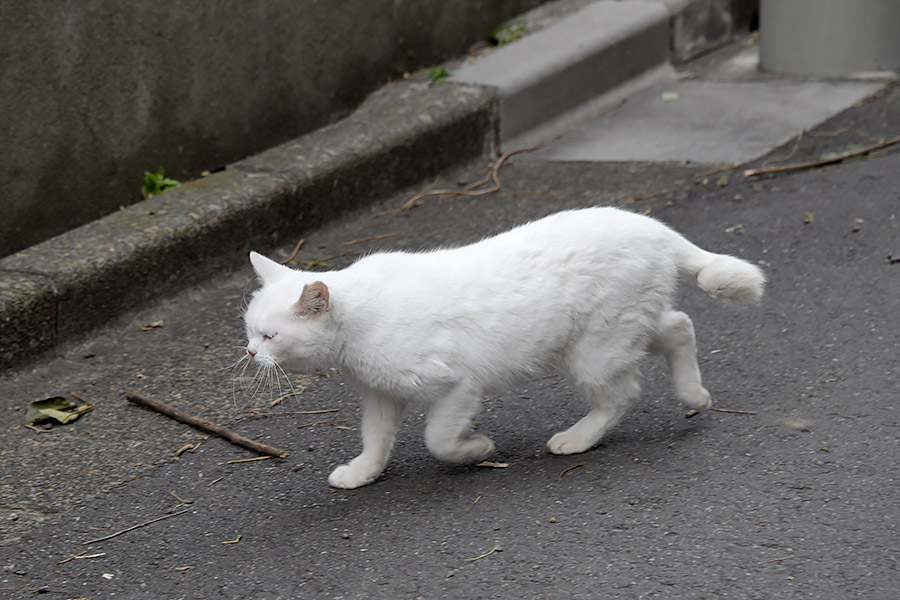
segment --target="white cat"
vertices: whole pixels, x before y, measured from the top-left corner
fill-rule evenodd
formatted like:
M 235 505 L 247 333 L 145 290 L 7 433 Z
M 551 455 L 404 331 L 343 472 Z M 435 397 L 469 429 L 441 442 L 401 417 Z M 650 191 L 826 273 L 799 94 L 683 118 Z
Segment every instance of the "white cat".
M 456 462 L 479 461 L 495 450 L 492 440 L 469 431 L 486 394 L 506 389 L 517 381 L 562 370 L 589 401 L 590 412 L 571 427 L 552 436 L 546 446 L 555 455 L 586 452 L 623 417 L 639 396 L 639 362 L 649 351 L 667 359 L 678 399 L 699 412 L 711 406 L 710 394 L 701 386 L 692 321 L 685 313 L 671 310 L 678 276 L 691 277 L 708 294 L 735 303 L 755 302 L 762 296 L 765 278 L 757 267 L 734 257 L 706 252 L 656 220 L 614 208 L 593 208 L 558 213 L 469 246 L 418 253 L 389 252 L 370 255 L 343 270 L 319 273 L 295 271 L 252 252 L 249 258 L 263 285 L 254 295 L 245 316 L 249 355 L 263 368 L 281 367 L 305 372 L 337 366 L 362 394 L 362 454 L 331 472 L 328 483 L 335 488 L 355 488 L 374 481 L 385 467 L 404 406 L 417 400 L 427 406 L 425 445 L 436 458 Z

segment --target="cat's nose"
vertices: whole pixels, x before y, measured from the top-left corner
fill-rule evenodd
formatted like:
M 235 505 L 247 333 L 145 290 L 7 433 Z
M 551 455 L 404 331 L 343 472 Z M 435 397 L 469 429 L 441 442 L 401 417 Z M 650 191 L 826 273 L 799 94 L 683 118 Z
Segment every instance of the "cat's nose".
M 257 353 L 256 351 L 249 349 L 248 348 L 247 352 L 251 357 L 255 357 Z

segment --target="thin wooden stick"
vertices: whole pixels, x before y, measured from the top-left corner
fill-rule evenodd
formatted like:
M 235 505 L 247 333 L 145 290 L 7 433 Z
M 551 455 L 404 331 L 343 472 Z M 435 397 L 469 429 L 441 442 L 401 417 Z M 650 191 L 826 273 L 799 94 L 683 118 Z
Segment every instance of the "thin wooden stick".
M 91 404 L 89 401 L 82 396 L 77 393 L 73 391 L 70 391 L 70 395 L 74 397 L 75 399 L 80 401 L 85 404 Z
M 558 481 L 562 481 L 561 480 L 566 473 L 573 470 L 584 466 L 585 463 L 579 463 L 577 464 L 569 467 L 563 470 L 558 476 Z
M 83 542 L 82 545 L 88 545 L 110 539 L 131 531 L 171 517 L 178 516 L 189 512 L 188 509 L 180 512 L 168 514 L 145 522 L 140 523 L 106 536 Z
M 746 178 L 764 175 L 814 168 L 842 162 L 848 159 L 860 156 L 900 143 L 900 136 L 896 137 L 850 153 L 842 154 L 830 158 L 765 168 L 743 170 L 743 176 Z
M 335 413 L 340 411 L 340 408 L 326 409 L 316 410 L 294 411 L 272 412 L 261 412 L 251 408 L 249 411 L 256 415 L 265 417 L 291 415 L 311 415 L 331 413 Z
M 57 562 L 57 565 L 61 565 L 76 559 L 84 555 L 89 551 L 85 550 L 75 555 Z
M 281 262 L 282 265 L 289 263 L 290 261 L 294 259 L 305 242 L 305 238 L 301 238 L 296 245 L 289 257 Z
M 466 562 L 473 562 L 484 558 L 496 552 L 502 552 L 502 547 L 494 545 L 490 550 L 484 553 L 474 557 L 465 559 Z
M 46 587 L 34 588 L 1 587 L 0 587 L 0 590 L 4 591 L 25 592 L 36 594 L 56 593 L 63 594 L 67 594 L 70 593 L 66 590 L 51 589 Z
M 784 162 L 791 159 L 796 155 L 805 132 L 805 130 L 801 128 L 797 136 L 794 144 L 792 149 L 789 154 L 781 157 L 778 157 L 766 160 L 762 165 L 763 168 L 767 167 L 769 164 L 777 162 Z
M 394 232 L 383 234 L 373 235 L 349 241 L 343 242 L 342 245 L 346 247 L 366 242 L 402 236 L 402 232 Z
M 716 412 L 725 413 L 736 414 L 755 415 L 758 414 L 754 411 L 750 411 L 729 409 L 714 407 L 707 409 L 712 412 Z M 685 413 L 685 418 L 692 418 L 700 414 L 702 412 L 692 409 Z
M 711 407 L 709 410 L 716 412 L 736 414 L 754 415 L 758 414 L 754 411 L 740 410 L 732 409 L 728 409 L 715 407 Z
M 168 405 L 142 396 L 138 390 L 126 394 L 126 399 L 137 404 L 147 407 L 181 422 L 221 437 L 234 444 L 254 451 L 263 455 L 275 456 L 283 459 L 289 456 L 288 452 L 244 437 L 222 426 L 191 415 Z
M 521 152 L 537 150 L 543 146 L 541 144 L 533 146 L 518 148 L 510 150 L 501 155 L 492 167 L 489 176 L 475 184 L 468 186 L 463 190 L 444 189 L 427 191 L 417 194 L 411 198 L 399 208 L 396 212 L 398 212 L 410 209 L 417 201 L 428 196 L 440 195 L 459 196 L 478 196 L 498 191 L 500 189 L 499 170 L 507 159 L 513 155 Z M 487 183 L 492 180 L 492 186 L 481 189 L 474 189 L 475 187 Z
M 242 459 L 227 461 L 226 465 L 227 464 L 238 464 L 243 463 L 256 462 L 269 459 L 274 458 L 274 456 L 268 455 L 266 456 L 261 456 L 252 458 Z
M 791 555 L 787 556 L 778 558 L 771 559 L 758 563 L 761 565 L 773 563 L 788 560 L 796 557 L 794 556 L 796 555 Z

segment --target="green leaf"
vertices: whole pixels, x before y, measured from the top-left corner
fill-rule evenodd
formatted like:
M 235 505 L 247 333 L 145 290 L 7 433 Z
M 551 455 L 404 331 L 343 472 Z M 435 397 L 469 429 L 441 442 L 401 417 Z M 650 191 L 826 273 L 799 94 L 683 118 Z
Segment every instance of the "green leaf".
M 443 67 L 432 67 L 428 72 L 426 76 L 428 79 L 435 83 L 441 82 L 452 74 L 450 71 Z
M 679 93 L 676 91 L 664 91 L 661 95 L 661 100 L 664 102 L 669 102 L 677 100 L 679 97 Z
M 527 32 L 523 23 L 517 22 L 512 22 L 503 24 L 495 28 L 491 34 L 491 38 L 499 47 L 513 42 L 523 37 Z
M 165 177 L 164 169 L 160 167 L 157 172 L 145 172 L 142 188 L 142 193 L 145 198 L 163 193 L 165 191 L 180 186 L 181 182 L 177 180 Z
M 29 404 L 25 419 L 25 423 L 29 425 L 49 419 L 53 419 L 63 424 L 70 422 L 76 419 L 93 408 L 93 404 L 87 403 L 81 404 L 63 397 L 53 397 L 42 400 L 34 401 Z

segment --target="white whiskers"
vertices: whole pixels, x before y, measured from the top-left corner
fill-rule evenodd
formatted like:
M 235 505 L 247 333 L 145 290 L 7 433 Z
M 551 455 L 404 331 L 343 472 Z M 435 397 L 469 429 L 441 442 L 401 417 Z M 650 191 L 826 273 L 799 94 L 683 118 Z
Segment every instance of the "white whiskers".
M 275 361 L 271 362 L 254 360 L 244 349 L 242 354 L 231 367 L 232 382 L 231 380 L 233 406 L 242 410 L 253 404 L 254 400 L 263 399 L 268 391 L 269 403 L 288 394 L 295 394 L 294 386 L 286 372 Z M 285 387 L 282 382 L 287 383 Z

